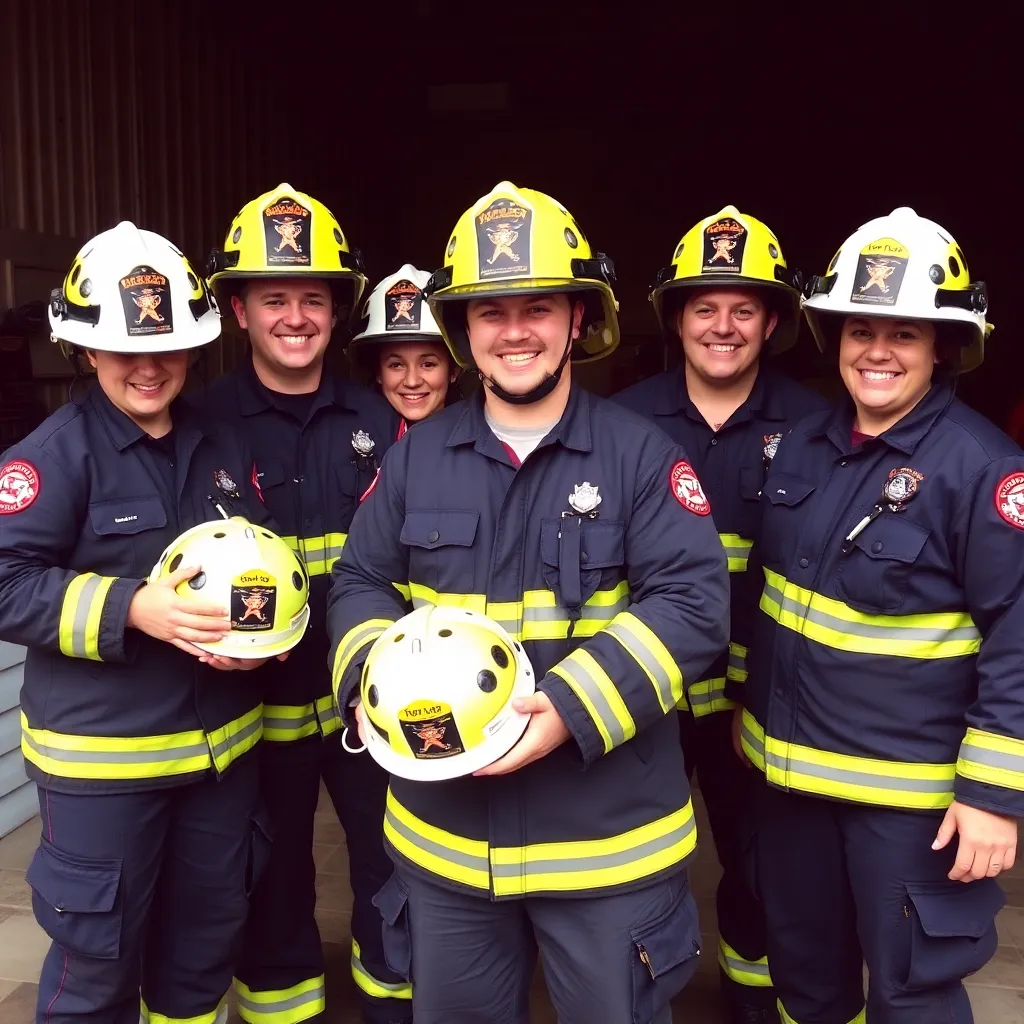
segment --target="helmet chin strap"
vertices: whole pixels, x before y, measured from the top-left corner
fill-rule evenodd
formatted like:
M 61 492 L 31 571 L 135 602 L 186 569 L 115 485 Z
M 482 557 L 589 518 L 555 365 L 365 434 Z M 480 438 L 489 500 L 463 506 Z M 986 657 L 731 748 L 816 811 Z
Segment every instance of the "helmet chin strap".
M 522 394 L 515 394 L 507 391 L 492 377 L 479 373 L 480 378 L 494 395 L 502 401 L 512 405 L 529 405 L 540 401 L 550 395 L 558 384 L 564 368 L 570 357 L 573 343 L 573 328 L 571 323 L 566 346 L 561 359 L 555 371 L 550 374 L 535 387 Z

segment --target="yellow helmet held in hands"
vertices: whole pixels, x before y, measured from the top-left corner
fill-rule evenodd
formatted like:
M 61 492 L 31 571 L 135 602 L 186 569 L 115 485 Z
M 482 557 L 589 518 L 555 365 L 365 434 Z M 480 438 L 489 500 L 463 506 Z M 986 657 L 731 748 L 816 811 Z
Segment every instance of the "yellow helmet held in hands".
M 345 316 L 349 318 L 356 309 L 367 282 L 361 252 L 351 247 L 335 216 L 323 203 L 285 182 L 246 204 L 235 217 L 227 232 L 223 248 L 211 250 L 207 270 L 210 284 L 223 306 L 225 282 L 262 277 L 308 277 L 329 280 L 346 307 Z
M 393 624 L 374 643 L 364 664 L 360 694 L 367 720 L 366 747 L 376 762 L 394 775 L 418 781 L 436 781 L 464 776 L 487 766 L 506 754 L 523 734 L 530 716 L 514 710 L 512 700 L 535 692 L 535 679 L 531 663 L 520 645 L 495 620 L 462 608 L 424 605 Z
M 577 364 L 608 356 L 619 345 L 618 307 L 612 288 L 615 267 L 607 256 L 594 252 L 572 215 L 550 196 L 503 181 L 461 215 L 449 239 L 442 268 L 434 273 L 423 292 L 453 356 L 463 368 L 474 366 L 465 323 L 465 303 L 472 298 L 571 292 L 585 303 L 580 333 L 573 346 L 572 359 Z
M 778 314 L 778 321 L 769 339 L 771 350 L 777 353 L 790 348 L 796 340 L 799 324 L 800 277 L 787 266 L 778 238 L 764 223 L 732 206 L 727 206 L 717 213 L 700 221 L 685 234 L 676 246 L 671 263 L 659 270 L 649 297 L 662 331 L 668 334 L 675 334 L 674 312 L 678 307 L 672 300 L 684 289 L 720 287 L 755 288 L 763 293 L 770 309 Z
M 286 653 L 300 641 L 309 622 L 309 581 L 305 566 L 284 540 L 270 531 L 239 516 L 202 523 L 184 532 L 169 545 L 151 572 L 148 582 L 154 584 L 185 566 L 200 566 L 200 572 L 175 588 L 180 597 L 221 604 L 230 611 L 230 634 L 216 643 L 194 645 L 209 653 L 241 659 L 266 658 Z

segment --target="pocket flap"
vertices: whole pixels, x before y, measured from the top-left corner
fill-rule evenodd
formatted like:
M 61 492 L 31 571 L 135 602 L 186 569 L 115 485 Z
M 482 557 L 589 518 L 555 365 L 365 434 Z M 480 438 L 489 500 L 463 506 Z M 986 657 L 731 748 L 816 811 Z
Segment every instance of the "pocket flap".
M 471 546 L 474 541 L 479 519 L 479 512 L 448 510 L 444 511 L 407 511 L 400 538 L 401 543 L 430 550 L 445 546 Z
M 924 932 L 931 937 L 966 937 L 980 939 L 991 929 L 996 916 L 1005 903 L 1005 896 L 995 879 L 988 878 L 965 884 L 958 882 L 906 882 L 909 897 L 913 903 Z
M 394 926 L 402 915 L 408 901 L 408 894 L 401 885 L 398 879 L 397 873 L 393 872 L 388 880 L 372 899 L 372 904 L 378 908 L 385 923 L 390 926 Z
M 816 486 L 813 482 L 786 473 L 776 473 L 770 475 L 765 485 L 764 490 L 773 505 L 795 506 L 802 501 L 815 490 Z
M 283 464 L 279 460 L 269 459 L 256 459 L 257 479 L 261 489 L 282 484 L 285 479 Z
M 624 565 L 624 543 L 625 525 L 620 521 L 585 520 L 582 524 L 580 562 L 583 569 L 600 569 Z M 545 564 L 557 568 L 559 564 L 559 533 L 561 520 L 546 519 L 541 522 L 541 557 Z
M 899 518 L 896 514 L 883 514 L 859 534 L 855 540 L 856 545 L 868 558 L 913 563 L 918 557 L 929 536 L 928 530 L 908 520 Z
M 118 499 L 94 503 L 89 506 L 88 513 L 92 529 L 98 536 L 113 535 L 130 535 L 166 526 L 167 516 L 161 500 L 155 496 L 131 499 Z
M 700 935 L 698 917 L 692 896 L 687 890 L 672 907 L 660 917 L 643 925 L 630 928 L 631 937 L 647 969 L 655 979 L 700 954 Z
M 739 473 L 740 494 L 742 499 L 749 501 L 759 501 L 765 475 L 762 466 L 741 466 Z
M 95 859 L 78 857 L 59 850 L 43 837 L 26 873 L 26 880 L 39 896 L 58 912 L 87 913 L 107 913 L 114 908 L 123 865 L 119 859 Z

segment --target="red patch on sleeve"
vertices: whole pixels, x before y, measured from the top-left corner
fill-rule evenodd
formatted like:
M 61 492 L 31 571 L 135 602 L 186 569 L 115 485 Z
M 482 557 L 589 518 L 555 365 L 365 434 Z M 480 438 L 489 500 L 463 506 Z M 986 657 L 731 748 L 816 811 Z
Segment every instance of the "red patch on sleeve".
M 995 492 L 995 503 L 997 511 L 1004 521 L 1019 529 L 1024 530 L 1024 472 L 1017 472 L 1004 477 L 997 486 Z
M 265 504 L 265 502 L 259 482 L 259 476 L 256 463 L 254 462 L 252 467 L 251 482 L 261 503 Z
M 35 501 L 39 494 L 41 482 L 39 473 L 30 463 L 14 459 L 0 468 L 0 514 L 12 514 L 20 512 L 27 508 Z
M 682 506 L 697 515 L 705 516 L 711 513 L 710 503 L 703 490 L 698 478 L 691 465 L 685 461 L 679 461 L 673 467 L 670 473 L 670 489 L 673 495 Z

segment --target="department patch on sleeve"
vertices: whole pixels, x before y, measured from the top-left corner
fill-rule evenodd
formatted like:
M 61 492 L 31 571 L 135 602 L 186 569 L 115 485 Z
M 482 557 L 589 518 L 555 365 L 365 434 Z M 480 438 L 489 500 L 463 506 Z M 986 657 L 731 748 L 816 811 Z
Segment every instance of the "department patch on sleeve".
M 13 460 L 0 467 L 0 514 L 12 514 L 20 512 L 29 507 L 37 498 L 40 490 L 40 477 L 36 468 L 26 461 Z
M 681 505 L 695 514 L 702 516 L 708 515 L 711 511 L 710 503 L 706 496 L 694 470 L 688 462 L 681 460 L 674 465 L 670 473 L 670 488 L 674 496 Z
M 1009 524 L 1024 531 L 1024 472 L 1015 472 L 1003 478 L 996 488 L 995 495 L 995 505 L 1000 516 Z

